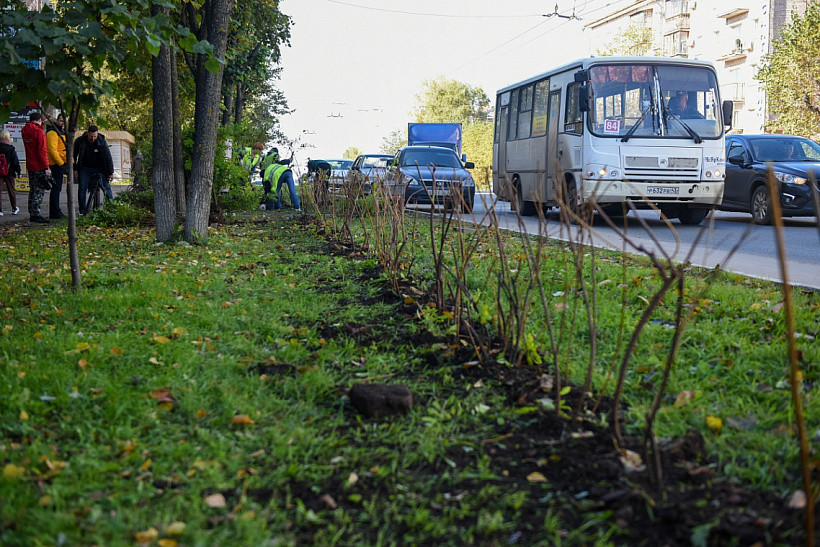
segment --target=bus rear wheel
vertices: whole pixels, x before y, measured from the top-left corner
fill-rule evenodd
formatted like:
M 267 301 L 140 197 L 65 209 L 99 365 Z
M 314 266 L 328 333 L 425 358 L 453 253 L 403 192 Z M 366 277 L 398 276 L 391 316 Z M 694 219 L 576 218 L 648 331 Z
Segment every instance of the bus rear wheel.
M 519 212 L 523 216 L 533 216 L 537 214 L 536 206 L 534 202 L 525 200 L 523 194 L 522 188 L 520 180 L 516 178 L 514 182 L 515 188 L 515 198 L 513 202 L 513 209 Z

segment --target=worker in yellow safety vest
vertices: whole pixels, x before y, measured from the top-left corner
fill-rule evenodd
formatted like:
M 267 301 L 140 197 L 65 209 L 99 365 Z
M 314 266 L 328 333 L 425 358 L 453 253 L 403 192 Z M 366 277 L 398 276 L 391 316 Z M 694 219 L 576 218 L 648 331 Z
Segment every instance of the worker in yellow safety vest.
M 245 168 L 248 173 L 249 180 L 253 180 L 253 175 L 256 169 L 261 163 L 263 158 L 262 153 L 263 149 L 263 145 L 261 142 L 257 142 L 251 147 L 246 147 L 241 150 L 239 154 L 240 158 L 240 164 Z
M 273 160 L 264 171 L 263 184 L 265 191 L 262 201 L 265 209 L 277 209 L 281 208 L 281 194 L 282 186 L 286 184 L 289 191 L 291 203 L 294 209 L 300 210 L 300 203 L 293 176 L 290 166 L 292 159 L 280 159 L 277 147 L 273 148 L 271 152 L 273 155 Z M 268 195 L 275 186 L 276 190 L 276 199 L 275 203 Z

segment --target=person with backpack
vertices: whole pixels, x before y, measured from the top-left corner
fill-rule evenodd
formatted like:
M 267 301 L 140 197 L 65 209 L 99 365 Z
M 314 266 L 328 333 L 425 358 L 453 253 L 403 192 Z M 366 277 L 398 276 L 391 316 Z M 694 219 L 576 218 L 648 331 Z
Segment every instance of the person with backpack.
M 3 216 L 2 207 L 2 186 L 5 186 L 7 190 L 11 207 L 11 213 L 16 216 L 19 212 L 15 187 L 15 178 L 20 176 L 21 172 L 21 168 L 16 150 L 11 141 L 10 131 L 4 130 L 0 133 L 0 216 Z
M 49 196 L 49 219 L 59 219 L 66 216 L 60 209 L 60 195 L 62 190 L 64 177 L 67 173 L 65 141 L 65 120 L 62 114 L 57 116 L 56 123 L 49 119 L 46 134 L 47 148 L 53 183 Z

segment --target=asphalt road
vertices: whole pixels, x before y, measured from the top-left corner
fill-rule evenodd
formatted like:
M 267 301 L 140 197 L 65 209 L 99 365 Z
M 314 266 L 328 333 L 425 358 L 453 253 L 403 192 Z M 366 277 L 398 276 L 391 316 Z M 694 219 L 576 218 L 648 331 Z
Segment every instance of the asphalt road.
M 712 268 L 719 265 L 725 270 L 753 277 L 781 282 L 782 278 L 773 227 L 751 225 L 751 214 L 714 211 L 704 223 L 706 227 L 696 246 L 695 241 L 702 227 L 682 225 L 673 220 L 671 231 L 654 211 L 639 211 L 628 214 L 627 235 L 632 242 L 661 256 L 664 251 L 677 261 L 683 261 L 689 256 L 692 264 Z M 785 219 L 785 236 L 788 265 L 787 277 L 793 285 L 820 290 L 820 231 L 817 217 Z M 538 217 L 522 217 L 523 224 L 528 233 L 545 232 L 548 236 L 566 240 L 570 235 L 554 209 L 547 216 L 545 226 L 541 229 Z M 593 241 L 596 246 L 618 250 L 623 249 L 623 239 L 597 215 L 593 223 Z M 30 224 L 27 205 L 28 192 L 17 192 L 19 215 L 12 215 L 8 196 L 3 188 L 3 215 L 0 219 L 1 224 Z M 517 217 L 507 202 L 497 202 L 495 208 L 499 223 L 505 229 L 520 230 Z M 489 193 L 478 193 L 473 216 L 478 221 L 489 222 L 486 214 L 488 205 L 492 207 L 494 195 Z M 43 199 L 42 213 L 48 215 L 48 192 Z M 61 194 L 62 210 L 67 213 L 65 188 Z M 111 185 L 115 194 L 129 186 Z M 730 258 L 730 253 L 739 241 L 740 245 Z M 628 252 L 639 253 L 633 248 L 627 248 Z M 642 225 L 638 217 L 642 218 L 647 227 Z M 576 231 L 572 236 L 577 240 L 578 236 Z
M 664 251 L 677 261 L 683 261 L 691 254 L 690 263 L 710 268 L 719 265 L 725 270 L 753 277 L 781 282 L 783 278 L 778 257 L 774 227 L 751 225 L 751 214 L 716 211 L 704 221 L 705 227 L 699 241 L 694 244 L 703 227 L 682 225 L 674 220 L 671 231 L 655 211 L 630 212 L 627 218 L 627 236 L 631 241 L 660 256 Z M 787 278 L 793 285 L 820 290 L 820 231 L 817 217 L 785 219 L 784 237 L 788 261 Z M 528 234 L 543 231 L 551 237 L 567 240 L 570 234 L 559 218 L 557 210 L 552 209 L 542 230 L 538 217 L 521 217 Z M 596 246 L 619 250 L 623 248 L 623 238 L 597 215 L 593 223 L 593 241 Z M 508 202 L 496 202 L 495 210 L 501 227 L 513 230 L 520 230 L 516 214 L 511 210 Z M 494 194 L 482 193 L 476 196 L 474 215 L 478 221 L 486 216 L 487 206 L 492 206 Z M 733 255 L 728 255 L 739 242 L 739 246 Z M 647 224 L 644 228 L 638 216 Z M 638 253 L 632 246 L 628 251 Z M 577 231 L 571 235 L 577 240 Z
M 29 191 L 17 191 L 17 205 L 21 211 L 16 215 L 12 215 L 12 209 L 10 199 L 4 186 L 0 189 L 2 192 L 2 211 L 4 215 L 0 217 L 0 224 L 22 224 L 31 225 L 29 218 L 28 203 Z M 41 214 L 47 218 L 49 215 L 49 201 L 50 191 L 46 191 L 44 195 L 41 207 Z M 60 195 L 61 201 L 61 210 L 68 215 L 66 185 L 64 184 Z M 129 188 L 131 185 L 125 185 L 111 184 L 112 191 L 115 196 L 120 192 Z M 78 205 L 75 193 L 75 210 Z

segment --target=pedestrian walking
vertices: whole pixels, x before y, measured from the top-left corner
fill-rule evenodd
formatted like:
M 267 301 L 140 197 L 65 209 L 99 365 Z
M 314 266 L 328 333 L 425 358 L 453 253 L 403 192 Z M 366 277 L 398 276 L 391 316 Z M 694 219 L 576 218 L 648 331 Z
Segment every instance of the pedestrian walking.
M 29 116 L 29 121 L 21 130 L 26 156 L 26 163 L 29 180 L 29 188 L 28 209 L 31 222 L 48 224 L 49 220 L 41 215 L 40 210 L 45 191 L 50 189 L 50 173 L 46 137 L 43 127 L 43 118 L 41 112 L 32 112 Z
M 46 135 L 48 157 L 53 181 L 49 196 L 49 219 L 59 219 L 64 217 L 65 215 L 60 208 L 60 200 L 64 177 L 67 173 L 67 160 L 65 146 L 65 120 L 62 114 L 57 116 L 56 122 L 48 121 Z
M 10 131 L 4 130 L 0 134 L 0 216 L 3 216 L 2 205 L 2 187 L 5 186 L 8 194 L 11 208 L 10 213 L 16 216 L 19 212 L 15 186 L 15 178 L 21 176 L 21 168 L 16 150 L 11 141 Z

